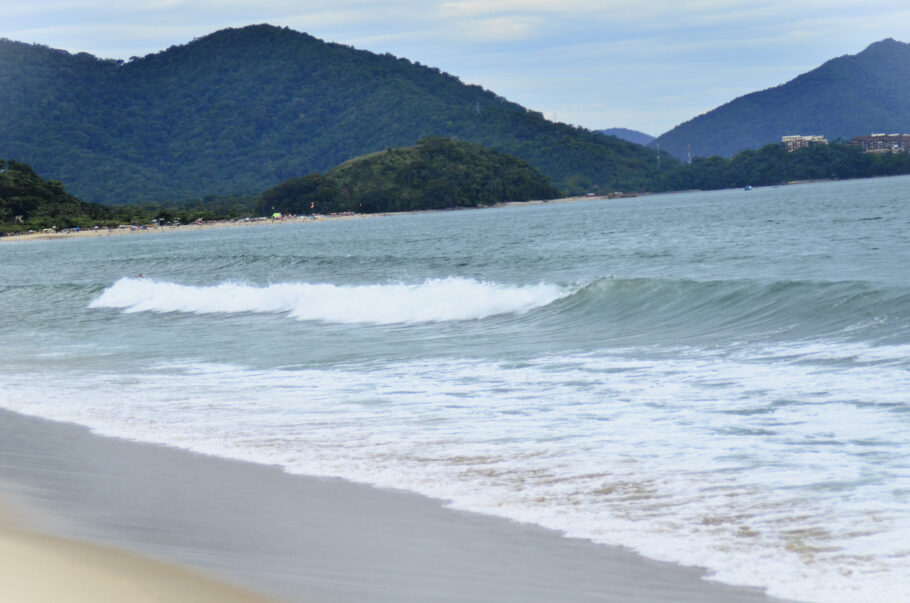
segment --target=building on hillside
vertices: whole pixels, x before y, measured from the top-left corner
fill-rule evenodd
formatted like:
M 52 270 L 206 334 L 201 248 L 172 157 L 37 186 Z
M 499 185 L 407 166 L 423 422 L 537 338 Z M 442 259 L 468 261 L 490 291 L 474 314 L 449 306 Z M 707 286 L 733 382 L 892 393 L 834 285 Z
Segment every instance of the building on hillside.
M 864 153 L 887 153 L 906 152 L 910 151 L 910 135 L 902 134 L 893 134 L 875 133 L 867 136 L 861 136 L 855 137 L 849 141 L 850 145 L 859 147 Z
M 782 136 L 782 143 L 786 146 L 788 153 L 799 149 L 817 145 L 827 145 L 828 142 L 823 135 L 809 135 L 807 136 L 801 135 Z

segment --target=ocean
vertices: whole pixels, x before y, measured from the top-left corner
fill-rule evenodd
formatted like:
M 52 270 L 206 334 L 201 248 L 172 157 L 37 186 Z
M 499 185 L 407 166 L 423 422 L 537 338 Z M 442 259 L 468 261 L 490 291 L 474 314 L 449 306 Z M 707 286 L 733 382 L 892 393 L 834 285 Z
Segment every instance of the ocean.
M 104 434 L 280 466 L 293 473 L 328 476 L 422 493 L 459 508 L 529 522 L 603 544 L 625 546 L 652 558 L 708 568 L 712 580 L 767 588 L 771 595 L 807 601 L 900 601 L 910 587 L 910 177 L 414 214 L 238 228 L 0 244 L 0 406 L 21 413 L 85 425 Z

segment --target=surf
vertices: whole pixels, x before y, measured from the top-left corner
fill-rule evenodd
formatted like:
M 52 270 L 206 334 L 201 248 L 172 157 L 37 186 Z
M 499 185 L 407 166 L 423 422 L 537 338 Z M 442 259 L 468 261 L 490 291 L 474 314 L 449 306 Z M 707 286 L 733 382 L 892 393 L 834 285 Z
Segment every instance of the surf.
M 474 320 L 505 314 L 520 314 L 549 304 L 572 293 L 572 289 L 544 283 L 533 285 L 506 285 L 463 278 L 430 279 L 416 284 L 399 283 L 354 285 L 341 285 L 325 283 L 290 282 L 259 286 L 230 282 L 207 286 L 198 286 L 126 277 L 117 281 L 89 304 L 92 309 L 111 308 L 130 313 L 140 312 L 214 314 L 257 313 L 285 314 L 297 320 L 347 324 L 364 323 L 372 324 L 423 323 Z

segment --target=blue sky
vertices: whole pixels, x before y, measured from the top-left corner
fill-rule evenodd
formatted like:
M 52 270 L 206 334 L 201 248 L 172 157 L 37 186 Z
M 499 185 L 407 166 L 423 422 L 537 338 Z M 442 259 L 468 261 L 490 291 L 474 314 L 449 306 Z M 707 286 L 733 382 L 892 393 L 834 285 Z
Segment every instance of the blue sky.
M 380 53 L 387 52 L 439 68 L 544 114 L 547 118 L 593 129 L 622 126 L 655 135 L 743 94 L 780 84 L 837 56 L 857 53 L 873 42 L 888 37 L 910 42 L 910 3 L 905 0 L 824 1 L 820 0 L 422 0 L 133 0 L 122 2 L 96 0 L 0 0 L 0 37 L 111 58 L 141 56 L 225 28 L 264 22 L 289 27 L 325 39 Z

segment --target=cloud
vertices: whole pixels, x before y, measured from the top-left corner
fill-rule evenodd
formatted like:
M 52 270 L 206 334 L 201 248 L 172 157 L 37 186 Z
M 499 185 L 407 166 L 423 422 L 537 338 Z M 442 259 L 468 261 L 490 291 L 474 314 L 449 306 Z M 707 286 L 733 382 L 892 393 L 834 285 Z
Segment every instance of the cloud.
M 474 42 L 487 43 L 507 44 L 514 41 L 531 39 L 539 36 L 539 29 L 547 25 L 544 20 L 536 17 L 524 16 L 503 16 L 499 17 L 482 18 L 467 20 L 447 28 L 446 34 L 449 39 L 469 40 Z
M 565 0 L 561 1 L 547 0 L 450 0 L 437 3 L 440 16 L 448 17 L 474 17 L 507 13 L 540 13 L 563 14 L 600 11 L 611 6 L 626 3 L 607 0 Z

